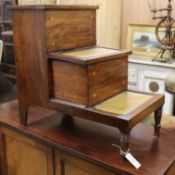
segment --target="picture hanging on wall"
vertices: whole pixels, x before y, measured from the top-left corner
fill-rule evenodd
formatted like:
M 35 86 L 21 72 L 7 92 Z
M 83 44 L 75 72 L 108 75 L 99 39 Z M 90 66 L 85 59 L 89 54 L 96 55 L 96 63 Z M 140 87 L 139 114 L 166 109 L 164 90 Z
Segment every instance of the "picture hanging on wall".
M 148 56 L 155 57 L 157 56 L 161 49 L 161 45 L 157 40 L 155 33 L 155 25 L 143 25 L 135 24 L 131 24 L 128 26 L 127 43 L 127 49 L 132 50 L 133 54 L 138 55 Z M 165 56 L 168 57 L 168 54 L 170 53 L 166 53 Z M 162 38 L 163 36 L 163 31 L 162 29 Z

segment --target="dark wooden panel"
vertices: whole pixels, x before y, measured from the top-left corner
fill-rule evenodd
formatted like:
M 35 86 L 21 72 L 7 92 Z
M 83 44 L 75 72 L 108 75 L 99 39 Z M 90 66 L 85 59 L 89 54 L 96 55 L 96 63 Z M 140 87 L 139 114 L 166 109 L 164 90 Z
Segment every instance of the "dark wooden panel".
M 84 10 L 86 11 L 78 10 L 71 10 L 67 11 L 63 10 L 61 11 L 51 11 L 46 13 L 46 30 L 47 50 L 50 51 L 54 51 L 71 49 L 83 47 L 87 46 L 91 46 L 96 44 L 96 14 L 95 10 Z
M 43 144 L 41 144 L 21 135 L 10 130 L 5 128 L 1 128 L 1 132 L 3 140 L 2 143 L 4 150 L 3 154 L 5 162 L 2 163 L 6 166 L 7 174 L 3 174 L 6 175 L 12 175 L 16 174 L 21 175 L 53 175 L 53 157 L 52 148 Z
M 59 61 L 51 61 L 50 65 L 51 67 L 50 71 L 51 87 L 51 97 L 69 101 L 86 105 L 88 102 L 87 93 L 88 95 L 88 85 L 87 72 L 87 68 L 88 67 L 75 64 Z
M 89 105 L 94 105 L 103 100 L 112 96 L 117 93 L 127 89 L 127 83 L 128 65 L 127 58 L 122 58 L 120 59 L 112 60 L 99 63 L 95 64 L 89 65 L 89 91 Z
M 72 156 L 66 153 L 58 151 L 56 151 L 55 156 L 56 174 L 57 175 L 123 175 L 119 173 L 115 173 L 113 172 L 108 170 L 108 171 L 102 167 L 95 165 L 89 162 L 82 159 L 78 158 L 74 156 Z
M 48 100 L 47 74 L 47 65 L 45 41 L 44 22 L 44 15 L 42 11 L 37 11 L 39 12 L 35 13 L 31 10 L 27 11 L 20 10 L 20 11 L 13 10 L 13 22 L 14 40 L 14 44 L 16 64 L 17 82 L 21 116 L 25 116 L 27 109 L 30 104 L 42 104 Z

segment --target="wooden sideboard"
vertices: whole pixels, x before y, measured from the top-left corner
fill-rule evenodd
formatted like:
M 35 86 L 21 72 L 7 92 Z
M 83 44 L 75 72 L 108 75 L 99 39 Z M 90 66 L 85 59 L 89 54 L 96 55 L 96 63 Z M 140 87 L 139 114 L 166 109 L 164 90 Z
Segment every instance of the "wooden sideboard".
M 0 158 L 1 175 L 61 175 L 174 175 L 175 163 L 174 165 L 175 155 L 175 144 L 174 140 L 175 130 L 161 130 L 161 137 L 159 138 L 153 136 L 153 127 L 147 127 L 142 124 L 137 125 L 132 131 L 131 135 L 132 139 L 130 148 L 133 154 L 141 164 L 141 167 L 138 171 L 127 162 L 123 162 L 118 154 L 119 150 L 111 146 L 120 138 L 119 131 L 115 128 L 92 122 L 84 119 L 76 118 L 72 120 L 65 116 L 64 117 L 57 113 L 40 107 L 30 109 L 29 125 L 27 127 L 20 124 L 19 119 L 19 110 L 17 101 L 13 101 L 0 106 L 1 115 L 0 116 Z

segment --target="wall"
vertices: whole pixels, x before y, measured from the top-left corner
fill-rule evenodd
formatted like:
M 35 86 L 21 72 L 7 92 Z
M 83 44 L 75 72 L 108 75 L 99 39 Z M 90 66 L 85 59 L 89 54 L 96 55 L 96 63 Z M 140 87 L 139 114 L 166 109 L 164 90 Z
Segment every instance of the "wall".
M 97 44 L 103 46 L 115 48 L 119 48 L 120 41 L 121 17 L 121 4 L 122 0 L 59 0 L 59 3 L 62 4 L 91 4 L 98 5 L 101 7 L 100 8 L 97 12 Z
M 125 48 L 126 44 L 127 32 L 128 24 L 157 24 L 158 21 L 152 20 L 152 13 L 151 13 L 146 0 L 122 0 L 122 12 L 121 33 L 121 38 L 120 42 L 121 44 L 121 48 Z M 157 8 L 164 7 L 166 7 L 168 0 L 147 0 L 151 3 L 154 2 Z M 175 13 L 175 1 L 172 1 L 174 10 L 173 13 L 174 15 Z M 175 17 L 175 15 L 172 16 Z

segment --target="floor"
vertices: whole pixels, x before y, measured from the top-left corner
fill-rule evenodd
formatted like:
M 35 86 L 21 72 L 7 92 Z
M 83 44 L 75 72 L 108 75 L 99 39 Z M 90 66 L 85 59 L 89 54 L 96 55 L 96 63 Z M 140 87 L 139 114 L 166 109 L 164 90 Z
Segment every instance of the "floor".
M 12 84 L 0 71 L 0 104 L 8 101 L 13 100 L 17 98 L 17 94 L 16 85 Z

